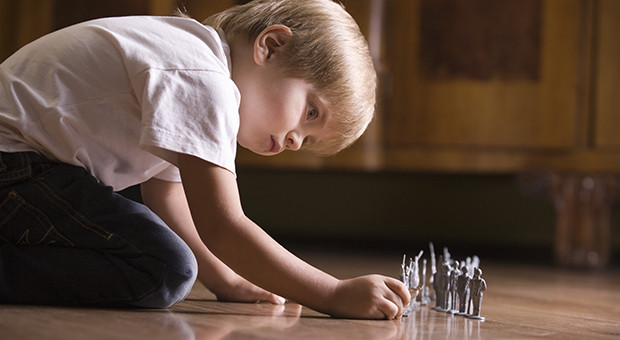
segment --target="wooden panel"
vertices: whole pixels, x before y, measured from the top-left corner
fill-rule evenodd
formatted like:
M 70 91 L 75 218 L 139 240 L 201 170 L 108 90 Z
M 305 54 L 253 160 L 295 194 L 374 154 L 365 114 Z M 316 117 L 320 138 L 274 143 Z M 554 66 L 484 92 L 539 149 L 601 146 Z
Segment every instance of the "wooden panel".
M 2 21 L 0 24 L 0 62 L 26 44 L 46 34 L 52 30 L 54 1 L 46 0 L 23 0 L 21 1 L 0 1 L 0 17 Z
M 16 2 L 0 1 L 0 60 L 2 61 L 12 54 L 17 48 L 15 29 L 18 16 L 14 13 L 18 5 Z
M 198 20 L 201 21 L 205 19 L 209 16 L 216 13 L 220 12 L 241 2 L 240 1 L 232 0 L 205 1 L 197 0 L 190 0 L 188 1 L 179 2 L 179 4 L 187 9 L 189 15 Z
M 161 16 L 171 15 L 176 10 L 177 6 L 177 1 L 173 0 L 149 0 L 149 13 L 147 14 Z
M 620 41 L 618 34 L 620 30 L 620 1 L 614 0 L 602 0 L 598 9 L 599 18 L 597 27 L 599 35 L 598 44 L 598 54 L 596 59 L 595 84 L 595 101 L 594 105 L 595 121 L 595 127 L 594 134 L 596 147 L 613 148 L 619 151 L 620 143 Z
M 620 153 L 614 151 L 579 149 L 556 152 L 526 152 L 519 150 L 491 149 L 487 150 L 481 150 L 470 148 L 459 148 L 447 147 L 445 148 L 404 148 L 396 150 L 390 150 L 384 154 L 384 168 L 392 170 L 411 171 L 432 171 L 470 173 L 511 173 L 527 171 L 545 171 L 552 170 L 562 172 L 601 173 L 618 173 L 620 169 Z
M 390 1 L 388 17 L 392 18 L 386 31 L 389 51 L 387 56 L 393 74 L 392 93 L 386 118 L 386 132 L 388 148 L 402 148 L 428 146 L 488 147 L 554 149 L 571 147 L 575 144 L 576 124 L 577 115 L 575 85 L 577 80 L 580 19 L 580 2 L 576 0 L 558 0 L 540 1 L 540 11 L 537 6 L 509 6 L 495 11 L 503 13 L 508 10 L 519 11 L 515 16 L 541 17 L 540 28 L 540 62 L 539 69 L 526 62 L 525 72 L 522 67 L 496 66 L 480 75 L 485 68 L 464 71 L 462 67 L 472 67 L 475 63 L 464 63 L 450 76 L 429 77 L 422 60 L 421 1 Z M 475 35 L 482 34 L 482 30 L 469 31 L 470 27 L 457 27 L 446 33 L 472 34 L 471 41 L 476 42 L 481 38 Z M 523 32 L 507 28 L 503 30 L 511 34 L 515 32 L 529 36 L 537 26 L 536 19 L 531 19 L 532 23 L 523 23 Z M 508 53 L 491 53 L 480 51 L 487 58 Z M 529 53 L 536 53 L 536 45 L 529 44 Z M 450 20 L 437 13 L 438 17 L 427 20 Z M 443 63 L 453 60 L 453 56 L 443 58 Z M 515 21 L 505 21 L 504 25 L 515 25 Z M 531 56 L 528 60 L 537 60 L 536 56 Z M 478 43 L 468 47 L 484 46 Z M 460 6 L 465 6 L 471 2 L 463 2 Z M 473 51 L 470 55 L 476 55 L 479 51 Z
M 420 10 L 420 55 L 421 71 L 425 77 L 437 80 L 448 80 L 461 78 L 483 80 L 498 78 L 504 80 L 521 79 L 538 80 L 540 73 L 540 44 L 541 4 L 540 0 L 504 0 L 500 2 L 493 0 L 455 0 L 451 1 L 439 0 L 422 0 Z
M 54 25 L 54 29 L 58 29 L 64 27 L 80 22 L 92 19 L 104 17 L 132 15 L 143 15 L 149 13 L 149 2 L 142 0 L 117 0 L 95 1 L 91 2 L 88 6 L 84 6 L 82 1 L 78 0 L 55 0 Z

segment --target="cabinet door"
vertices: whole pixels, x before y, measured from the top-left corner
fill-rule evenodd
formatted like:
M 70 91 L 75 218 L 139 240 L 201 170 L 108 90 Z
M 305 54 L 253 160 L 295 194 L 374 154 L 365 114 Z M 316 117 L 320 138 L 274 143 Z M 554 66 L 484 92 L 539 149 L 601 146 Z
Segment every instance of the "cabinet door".
M 596 95 L 594 97 L 594 114 L 595 136 L 594 143 L 596 147 L 608 151 L 620 152 L 620 39 L 618 35 L 620 31 L 620 1 L 614 0 L 602 0 L 597 11 L 599 20 L 597 20 L 594 28 L 598 38 L 595 55 L 594 86 Z
M 388 152 L 420 148 L 432 149 L 491 150 L 498 148 L 505 150 L 555 150 L 572 148 L 582 127 L 577 123 L 581 118 L 576 93 L 581 70 L 580 37 L 580 0 L 403 0 L 388 2 L 386 63 L 392 68 L 391 95 L 385 115 L 385 138 Z

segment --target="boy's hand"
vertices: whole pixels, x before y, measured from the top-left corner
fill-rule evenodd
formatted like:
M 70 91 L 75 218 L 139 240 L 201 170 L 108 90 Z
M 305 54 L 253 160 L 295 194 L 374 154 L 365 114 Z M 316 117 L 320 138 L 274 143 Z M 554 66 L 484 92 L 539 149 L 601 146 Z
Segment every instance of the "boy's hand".
M 407 306 L 412 296 L 402 282 L 393 278 L 377 275 L 368 275 L 364 276 L 340 281 L 336 289 L 331 305 L 329 314 L 335 317 L 354 318 L 377 319 L 390 319 L 401 318 L 403 311 L 403 306 Z
M 285 299 L 277 295 L 267 291 L 253 284 L 239 276 L 237 281 L 234 283 L 219 287 L 218 290 L 212 289 L 213 292 L 216 296 L 218 301 L 231 302 L 269 302 L 275 304 L 283 304 L 287 301 Z

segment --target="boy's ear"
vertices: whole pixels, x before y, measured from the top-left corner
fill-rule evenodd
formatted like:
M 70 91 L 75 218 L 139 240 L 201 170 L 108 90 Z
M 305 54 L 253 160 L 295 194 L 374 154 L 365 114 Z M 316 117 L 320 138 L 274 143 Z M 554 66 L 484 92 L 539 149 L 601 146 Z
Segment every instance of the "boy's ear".
M 263 65 L 285 46 L 290 40 L 293 34 L 291 30 L 287 26 L 281 25 L 272 25 L 264 29 L 256 38 L 254 44 L 254 61 L 259 65 Z

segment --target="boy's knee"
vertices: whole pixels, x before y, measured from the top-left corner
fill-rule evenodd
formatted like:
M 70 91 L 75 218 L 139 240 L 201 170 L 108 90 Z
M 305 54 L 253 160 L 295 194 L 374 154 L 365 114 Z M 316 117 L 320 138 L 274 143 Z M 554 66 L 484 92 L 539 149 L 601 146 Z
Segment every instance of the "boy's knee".
M 157 287 L 137 302 L 137 307 L 148 308 L 167 308 L 185 299 L 191 290 L 195 282 L 197 276 L 198 270 L 197 262 L 192 252 L 187 247 L 187 251 L 178 252 L 174 257 L 170 257 L 166 259 L 164 272 Z
M 162 298 L 161 305 L 157 308 L 167 308 L 175 304 L 184 300 L 190 292 L 195 282 L 198 271 L 198 267 L 195 259 L 193 255 L 184 263 L 175 268 L 169 268 L 162 281 L 161 287 L 162 291 Z

